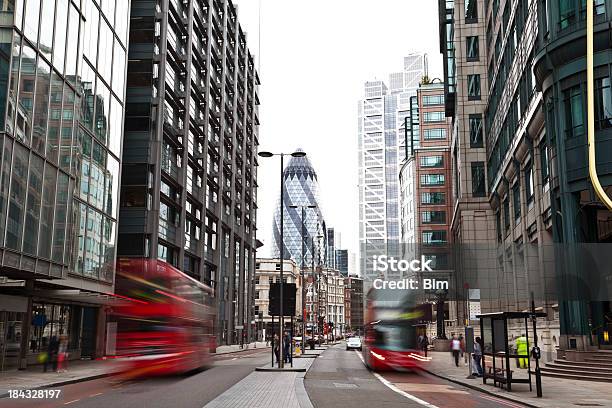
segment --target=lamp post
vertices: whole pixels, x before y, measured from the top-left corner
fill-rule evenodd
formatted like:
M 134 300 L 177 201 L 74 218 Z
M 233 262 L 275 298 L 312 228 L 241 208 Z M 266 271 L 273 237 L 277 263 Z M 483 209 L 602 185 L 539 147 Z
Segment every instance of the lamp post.
M 284 156 L 289 155 L 297 158 L 306 156 L 306 153 L 299 151 L 288 154 L 282 153 L 275 153 L 264 151 L 258 153 L 258 157 L 267 158 L 274 156 L 280 156 L 280 301 L 279 334 L 279 368 L 283 368 L 284 366 L 283 329 L 284 331 L 283 290 L 283 280 L 284 258 L 284 180 L 283 176 L 284 166 Z
M 305 336 L 306 332 L 305 325 L 306 327 L 305 312 L 305 284 L 304 280 L 305 258 L 305 219 L 306 209 L 310 208 L 314 209 L 318 207 L 315 205 L 291 205 L 290 208 L 301 208 L 301 237 L 302 245 L 301 268 L 301 280 L 302 284 L 301 293 L 301 300 L 302 332 L 302 354 L 305 354 Z M 312 255 L 314 258 L 314 253 Z

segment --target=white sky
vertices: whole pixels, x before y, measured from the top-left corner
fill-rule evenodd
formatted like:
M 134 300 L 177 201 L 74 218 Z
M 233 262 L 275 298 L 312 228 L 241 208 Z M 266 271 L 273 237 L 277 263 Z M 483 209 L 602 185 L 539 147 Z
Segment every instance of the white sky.
M 342 234 L 342 248 L 358 252 L 358 235 L 357 101 L 362 95 L 364 81 L 377 78 L 388 82 L 388 73 L 402 71 L 403 57 L 411 51 L 426 52 L 429 56 L 429 73 L 431 78 L 443 76 L 442 61 L 438 41 L 437 0 L 234 0 L 238 10 L 239 21 L 246 32 L 249 48 L 261 65 L 260 74 L 260 150 L 289 153 L 300 146 L 306 151 L 318 175 L 323 213 L 328 227 L 333 227 Z M 265 243 L 258 256 L 270 256 L 272 218 L 279 191 L 280 159 L 260 159 L 258 178 L 258 239 Z M 258 6 L 261 1 L 261 51 L 258 46 Z

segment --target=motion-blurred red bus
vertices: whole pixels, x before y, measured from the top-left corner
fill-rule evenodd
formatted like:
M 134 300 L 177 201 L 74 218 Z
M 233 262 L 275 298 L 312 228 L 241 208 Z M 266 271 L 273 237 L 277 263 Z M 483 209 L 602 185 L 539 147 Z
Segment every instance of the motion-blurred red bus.
M 366 310 L 364 330 L 365 334 L 362 349 L 365 364 L 371 369 L 377 371 L 394 370 L 401 371 L 421 368 L 429 359 L 417 347 L 417 326 L 423 316 L 423 309 L 414 305 L 410 291 L 397 289 L 377 289 L 371 288 L 367 295 L 366 302 Z
M 215 348 L 214 326 L 215 312 L 213 305 L 213 290 L 166 263 L 158 260 L 142 259 L 120 259 L 117 264 L 116 285 L 115 293 L 126 301 L 114 310 L 117 323 L 117 355 L 124 361 L 126 377 L 140 377 L 181 373 L 203 368 L 210 363 L 210 351 Z

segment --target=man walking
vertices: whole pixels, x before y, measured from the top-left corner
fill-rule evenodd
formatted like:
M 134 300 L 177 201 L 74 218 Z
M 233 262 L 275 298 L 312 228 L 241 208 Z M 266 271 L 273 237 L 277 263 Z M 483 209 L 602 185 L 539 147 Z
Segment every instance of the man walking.
M 459 339 L 458 339 L 455 335 L 451 341 L 451 349 L 452 353 L 455 363 L 456 366 L 459 367 L 459 360 L 461 349 L 461 343 Z
M 480 337 L 476 337 L 474 343 L 473 358 L 476 370 L 477 370 L 477 376 L 482 377 L 483 375 L 483 371 L 481 363 L 482 363 L 482 341 Z
M 290 363 L 292 358 L 291 343 L 291 337 L 290 337 L 288 332 L 285 332 L 284 341 L 284 362 L 286 363 Z

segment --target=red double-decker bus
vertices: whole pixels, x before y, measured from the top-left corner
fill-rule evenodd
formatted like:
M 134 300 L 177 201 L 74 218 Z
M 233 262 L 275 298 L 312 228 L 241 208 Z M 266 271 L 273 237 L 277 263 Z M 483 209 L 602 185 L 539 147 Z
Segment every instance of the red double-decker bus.
M 423 315 L 423 309 L 415 305 L 409 290 L 376 289 L 371 288 L 367 295 L 364 330 L 365 334 L 362 349 L 363 357 L 366 365 L 371 369 L 376 371 L 393 370 L 401 371 L 421 368 L 429 360 L 417 347 L 417 327 Z
M 126 301 L 114 310 L 117 323 L 117 356 L 122 358 L 125 365 L 125 374 L 130 377 L 137 377 L 172 374 L 191 371 L 207 366 L 210 361 L 210 350 L 215 348 L 214 326 L 215 312 L 213 304 L 213 290 L 166 263 L 158 260 L 142 259 L 119 259 L 117 265 L 115 293 Z

